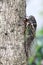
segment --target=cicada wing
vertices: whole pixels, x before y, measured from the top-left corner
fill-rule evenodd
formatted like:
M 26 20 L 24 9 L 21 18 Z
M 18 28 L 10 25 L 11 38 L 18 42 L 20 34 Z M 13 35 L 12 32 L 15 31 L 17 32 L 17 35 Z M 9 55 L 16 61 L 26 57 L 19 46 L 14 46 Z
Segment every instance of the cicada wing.
M 38 44 L 37 43 L 37 38 L 35 37 L 30 46 L 29 53 L 29 55 L 30 57 L 35 55 L 36 53 L 36 48 Z

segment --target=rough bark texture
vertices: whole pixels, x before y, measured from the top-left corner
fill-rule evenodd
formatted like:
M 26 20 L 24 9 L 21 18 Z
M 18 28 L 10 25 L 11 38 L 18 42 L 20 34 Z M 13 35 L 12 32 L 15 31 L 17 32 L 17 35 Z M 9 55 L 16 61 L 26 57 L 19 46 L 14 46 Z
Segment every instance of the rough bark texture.
M 26 14 L 25 15 L 26 12 L 25 7 L 26 5 L 25 0 L 0 0 L 0 65 L 26 65 L 26 58 L 23 45 L 24 41 L 24 34 L 23 36 L 24 27 L 23 18 L 24 18 Z

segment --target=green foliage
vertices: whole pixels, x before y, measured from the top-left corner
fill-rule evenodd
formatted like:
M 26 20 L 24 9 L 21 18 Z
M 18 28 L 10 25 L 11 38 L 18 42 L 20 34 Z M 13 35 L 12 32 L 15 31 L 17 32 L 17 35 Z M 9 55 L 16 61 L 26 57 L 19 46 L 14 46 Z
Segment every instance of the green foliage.
M 41 65 L 41 62 L 43 58 L 43 29 L 39 30 L 41 31 L 38 31 L 36 35 L 37 41 L 38 44 L 42 43 L 41 47 L 40 45 L 37 45 L 36 49 L 36 53 L 34 57 L 29 58 L 28 63 L 28 65 Z M 38 43 L 39 40 L 40 43 Z
M 30 57 L 28 61 L 30 63 L 28 64 L 32 64 L 34 60 L 34 57 Z
M 30 58 L 29 59 L 29 65 L 41 65 L 41 61 L 43 58 L 43 46 L 38 46 L 36 50 L 37 51 L 35 56 Z
M 38 37 L 43 36 L 43 28 L 36 33 L 36 37 Z

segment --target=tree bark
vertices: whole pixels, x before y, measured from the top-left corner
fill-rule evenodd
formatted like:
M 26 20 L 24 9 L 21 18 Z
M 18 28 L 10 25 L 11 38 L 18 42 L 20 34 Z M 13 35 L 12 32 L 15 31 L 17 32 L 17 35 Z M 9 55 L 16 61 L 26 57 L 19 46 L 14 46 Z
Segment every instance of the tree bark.
M 25 18 L 26 14 L 26 6 L 25 8 L 26 4 L 26 1 L 24 0 L 0 0 L 0 65 L 26 65 L 26 56 L 24 50 L 24 45 L 23 47 L 24 41 L 24 34 L 23 33 L 24 29 L 24 25 L 23 18 Z

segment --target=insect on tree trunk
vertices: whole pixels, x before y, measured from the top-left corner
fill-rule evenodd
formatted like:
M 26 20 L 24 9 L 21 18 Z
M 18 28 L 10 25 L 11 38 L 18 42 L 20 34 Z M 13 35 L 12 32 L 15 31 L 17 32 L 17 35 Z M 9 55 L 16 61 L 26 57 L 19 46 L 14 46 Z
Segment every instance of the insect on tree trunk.
M 26 1 L 24 0 L 0 0 L 0 65 L 26 65 L 26 55 L 25 54 L 23 45 L 24 41 L 24 34 L 23 36 L 24 26 L 23 19 L 26 15 L 26 6 L 25 8 L 26 4 Z

